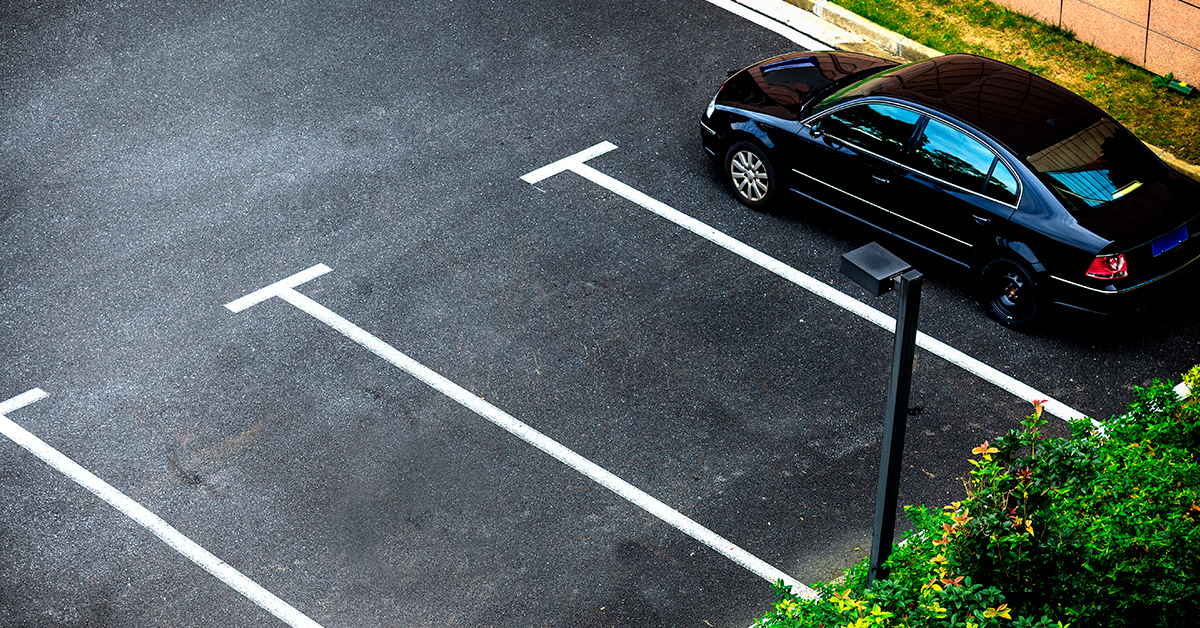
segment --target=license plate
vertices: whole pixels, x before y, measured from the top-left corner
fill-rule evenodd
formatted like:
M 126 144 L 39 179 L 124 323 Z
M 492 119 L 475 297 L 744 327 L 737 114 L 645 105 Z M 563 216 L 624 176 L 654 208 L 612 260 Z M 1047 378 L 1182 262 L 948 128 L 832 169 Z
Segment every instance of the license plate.
M 1152 255 L 1156 257 L 1180 244 L 1187 239 L 1187 232 L 1186 225 L 1185 225 L 1172 232 L 1160 238 L 1152 243 Z

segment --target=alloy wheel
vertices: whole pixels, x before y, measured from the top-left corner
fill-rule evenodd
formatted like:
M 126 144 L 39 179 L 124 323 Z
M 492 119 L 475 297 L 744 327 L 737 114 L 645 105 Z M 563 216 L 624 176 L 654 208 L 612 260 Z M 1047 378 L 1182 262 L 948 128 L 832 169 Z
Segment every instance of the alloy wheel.
M 766 197 L 770 184 L 769 175 L 765 163 L 754 153 L 748 150 L 741 150 L 734 154 L 730 162 L 730 173 L 735 188 L 743 197 L 752 202 L 760 202 Z

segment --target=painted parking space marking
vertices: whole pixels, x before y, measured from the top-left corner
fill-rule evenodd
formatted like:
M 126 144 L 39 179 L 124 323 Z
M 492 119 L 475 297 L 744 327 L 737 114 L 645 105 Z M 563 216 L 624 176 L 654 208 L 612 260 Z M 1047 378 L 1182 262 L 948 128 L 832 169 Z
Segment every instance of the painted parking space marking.
M 756 557 L 648 494 L 423 365 L 327 308 L 295 290 L 303 282 L 330 272 L 330 268 L 321 263 L 225 305 L 231 311 L 240 312 L 271 297 L 278 297 L 327 325 L 371 352 L 494 424 L 566 465 L 768 581 L 782 580 L 793 588 L 794 593 L 815 600 L 816 592 L 777 568 Z
M 566 171 L 571 171 L 679 226 L 710 241 L 848 311 L 895 334 L 895 319 L 808 275 L 591 167 L 583 162 L 616 149 L 612 143 L 605 141 L 580 152 L 533 171 L 520 178 L 533 186 L 551 176 Z M 918 346 L 1013 394 L 1019 398 L 1029 401 L 1045 399 L 1044 411 L 1066 420 L 1087 418 L 1084 414 L 968 355 L 922 332 L 918 332 Z
M 300 612 L 185 536 L 153 513 L 52 447 L 8 418 L 7 414 L 33 403 L 48 395 L 40 389 L 36 388 L 0 403 L 0 431 L 8 438 L 71 479 L 150 531 L 172 548 L 259 606 L 289 625 L 298 628 L 321 628 L 319 624 Z
M 732 0 L 706 0 L 707 2 L 778 34 L 809 50 L 822 50 L 837 47 L 828 43 L 820 41 L 782 21 L 778 16 L 771 15 L 766 12 L 770 10 L 757 10 Z

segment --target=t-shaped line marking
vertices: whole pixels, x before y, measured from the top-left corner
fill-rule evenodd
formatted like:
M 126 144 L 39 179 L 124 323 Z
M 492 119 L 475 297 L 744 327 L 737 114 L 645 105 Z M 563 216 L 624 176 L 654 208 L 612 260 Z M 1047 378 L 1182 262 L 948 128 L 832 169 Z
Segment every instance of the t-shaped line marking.
M 31 404 L 47 396 L 47 394 L 39 388 L 35 388 L 0 403 L 0 417 Z
M 281 294 L 333 270 L 324 264 L 318 264 L 244 296 L 236 300 L 226 304 L 227 308 L 236 313 L 244 310 L 261 302 Z
M 533 185 L 545 179 L 567 170 L 578 171 L 584 162 L 616 149 L 617 146 L 607 141 L 603 141 L 585 150 L 537 169 L 520 177 L 524 181 Z

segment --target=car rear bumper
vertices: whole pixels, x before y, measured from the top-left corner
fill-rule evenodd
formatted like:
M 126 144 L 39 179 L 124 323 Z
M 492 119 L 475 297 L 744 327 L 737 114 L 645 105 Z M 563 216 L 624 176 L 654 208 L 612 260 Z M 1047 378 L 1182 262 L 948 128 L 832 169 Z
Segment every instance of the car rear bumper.
M 1195 294 L 1200 288 L 1200 254 L 1158 277 L 1122 289 L 1096 289 L 1051 275 L 1054 304 L 1099 314 L 1121 314 L 1135 312 L 1149 308 L 1157 308 L 1180 303 L 1191 303 Z

